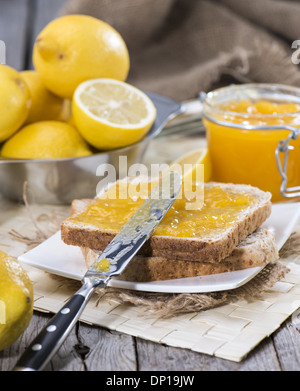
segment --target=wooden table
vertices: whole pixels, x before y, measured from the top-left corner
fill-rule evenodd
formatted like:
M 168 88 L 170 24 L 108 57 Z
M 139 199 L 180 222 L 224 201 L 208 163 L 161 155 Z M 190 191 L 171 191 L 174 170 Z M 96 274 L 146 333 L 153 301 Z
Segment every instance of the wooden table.
M 45 369 L 52 371 L 109 371 L 114 370 L 127 371 L 230 371 L 234 370 L 241 371 L 249 370 L 270 371 L 296 371 L 300 369 L 300 333 L 290 319 L 283 324 L 281 328 L 266 339 L 241 363 L 237 363 L 182 349 L 162 345 L 116 332 L 86 325 L 82 323 L 78 323 L 62 347 Z M 7 64 L 12 66 L 19 70 L 32 68 L 31 58 L 33 41 L 40 30 L 56 15 L 65 0 L 1 0 L 0 7 L 0 39 L 5 41 L 7 50 Z M 0 371 L 10 370 L 24 350 L 50 317 L 50 315 L 35 312 L 29 326 L 22 336 L 9 348 L 0 353 Z

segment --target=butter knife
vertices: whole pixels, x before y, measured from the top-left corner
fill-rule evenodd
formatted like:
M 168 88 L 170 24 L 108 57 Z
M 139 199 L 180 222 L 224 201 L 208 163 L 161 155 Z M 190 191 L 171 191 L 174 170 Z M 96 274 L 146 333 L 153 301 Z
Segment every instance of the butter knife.
M 95 290 L 106 286 L 111 277 L 120 275 L 134 256 L 150 236 L 155 228 L 161 221 L 174 202 L 179 193 L 182 183 L 181 176 L 175 172 L 168 172 L 161 180 L 151 193 L 148 198 L 131 218 L 128 220 L 115 237 L 88 270 L 82 280 L 82 286 L 46 325 L 22 355 L 13 369 L 15 371 L 41 371 L 61 346 L 76 323 Z

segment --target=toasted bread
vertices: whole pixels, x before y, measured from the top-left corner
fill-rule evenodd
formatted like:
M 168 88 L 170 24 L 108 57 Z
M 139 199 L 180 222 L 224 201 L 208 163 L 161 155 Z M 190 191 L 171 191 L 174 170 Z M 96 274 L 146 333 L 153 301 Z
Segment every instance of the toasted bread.
M 165 259 L 161 257 L 146 257 L 136 256 L 129 264 L 120 277 L 121 280 L 137 282 L 144 282 L 165 280 L 189 277 L 235 271 L 258 266 L 263 266 L 268 263 L 275 262 L 279 257 L 278 252 L 274 238 L 271 232 L 266 229 L 260 228 L 250 235 L 237 246 L 229 256 L 220 262 L 203 262 Z M 87 267 L 89 267 L 94 262 L 99 254 L 99 252 L 86 248 L 81 248 Z
M 250 195 L 255 198 L 255 202 L 241 213 L 237 221 L 231 226 L 220 234 L 202 238 L 163 236 L 154 235 L 148 240 L 140 251 L 138 255 L 149 257 L 158 257 L 171 260 L 183 260 L 203 262 L 220 262 L 230 255 L 240 242 L 257 229 L 269 216 L 271 212 L 271 194 L 248 185 L 240 185 L 217 183 L 207 183 L 204 188 L 219 186 L 226 191 L 233 191 Z M 68 219 L 61 224 L 61 232 L 62 240 L 67 244 L 102 251 L 114 237 L 118 233 L 107 230 L 102 230 L 92 224 L 88 225 L 73 222 Z M 75 200 L 72 205 L 72 209 L 76 216 L 93 200 Z

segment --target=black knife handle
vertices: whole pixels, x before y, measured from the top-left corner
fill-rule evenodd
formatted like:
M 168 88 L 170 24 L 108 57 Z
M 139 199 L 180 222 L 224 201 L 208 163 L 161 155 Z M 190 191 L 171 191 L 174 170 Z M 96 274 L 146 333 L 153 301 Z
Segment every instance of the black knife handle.
M 63 307 L 59 311 L 46 325 L 39 334 L 32 342 L 18 361 L 13 370 L 16 371 L 37 371 L 43 369 L 52 357 L 61 346 L 68 335 L 75 325 L 78 319 L 85 307 L 90 297 L 98 285 L 87 284 L 80 288 Z

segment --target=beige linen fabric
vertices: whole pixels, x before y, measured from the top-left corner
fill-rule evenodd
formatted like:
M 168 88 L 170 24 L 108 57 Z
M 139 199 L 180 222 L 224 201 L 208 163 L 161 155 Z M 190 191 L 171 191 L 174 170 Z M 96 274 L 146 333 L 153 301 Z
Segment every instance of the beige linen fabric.
M 131 0 L 68 0 L 60 14 L 86 14 L 94 16 L 109 23 L 121 33 L 129 49 L 131 61 L 131 68 L 128 81 L 140 88 L 160 93 L 178 100 L 183 100 L 196 97 L 200 91 L 207 91 L 229 83 L 252 82 L 267 82 L 289 84 L 300 86 L 300 72 L 297 65 L 292 64 L 292 55 L 294 51 L 291 47 L 293 41 L 300 38 L 300 1 L 260 0 Z

